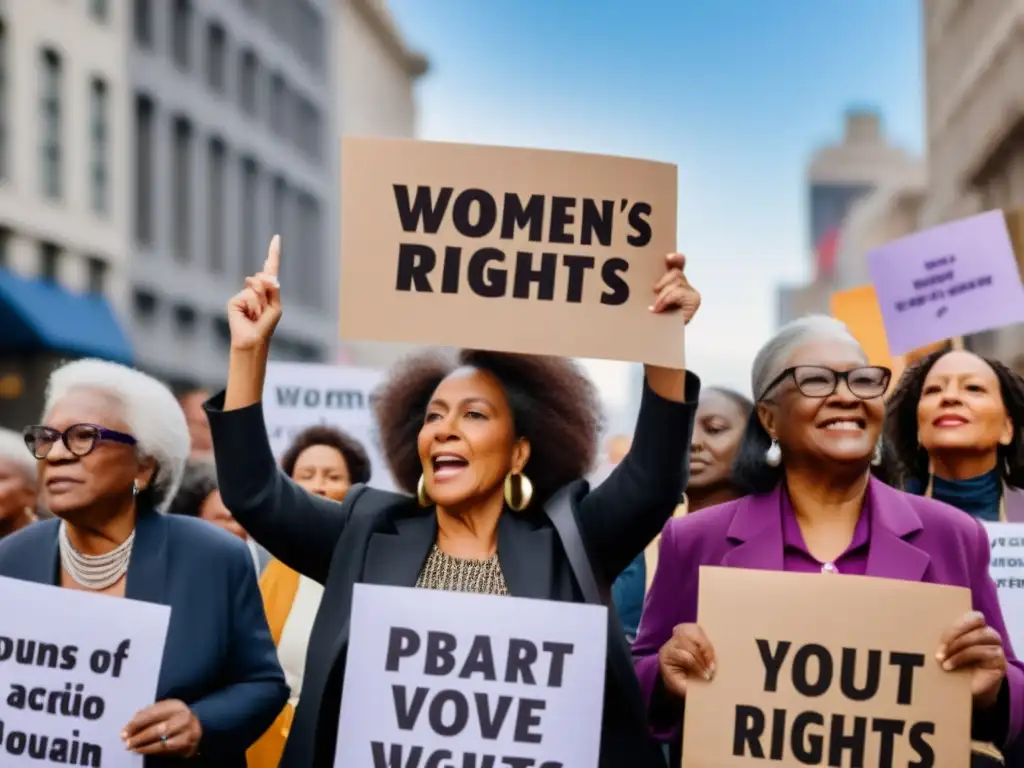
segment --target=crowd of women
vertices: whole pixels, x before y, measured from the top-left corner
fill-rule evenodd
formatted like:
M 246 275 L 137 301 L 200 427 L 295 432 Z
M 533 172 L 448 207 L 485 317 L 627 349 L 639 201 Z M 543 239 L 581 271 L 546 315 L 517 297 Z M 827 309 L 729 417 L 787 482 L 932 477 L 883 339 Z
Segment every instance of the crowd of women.
M 971 675 L 973 763 L 1024 765 L 1016 744 L 1024 726 L 1024 668 L 1014 655 L 988 568 L 989 542 L 981 521 L 1024 521 L 1024 382 L 1000 363 L 950 348 L 927 356 L 893 383 L 889 369 L 872 365 L 842 323 L 826 317 L 807 317 L 781 329 L 761 350 L 751 366 L 752 400 L 729 390 L 705 387 L 688 371 L 647 366 L 641 407 L 629 450 L 606 480 L 592 487 L 585 480 L 595 461 L 602 418 L 596 390 L 573 362 L 559 358 L 467 350 L 456 357 L 422 354 L 395 368 L 374 403 L 383 451 L 402 494 L 374 490 L 366 450 L 349 436 L 320 426 L 304 431 L 278 463 L 269 445 L 260 401 L 273 332 L 280 317 L 279 243 L 275 238 L 265 266 L 227 306 L 232 342 L 226 390 L 206 400 L 203 412 L 142 372 L 92 359 L 71 362 L 52 373 L 40 422 L 0 441 L 0 576 L 170 605 L 172 613 L 156 703 L 125 724 L 120 738 L 152 768 L 180 764 L 226 768 L 327 768 L 333 765 L 353 588 L 359 582 L 582 602 L 590 600 L 590 584 L 611 595 L 600 767 L 678 765 L 688 680 L 716 677 L 715 641 L 697 623 L 698 568 L 707 565 L 814 573 L 825 577 L 865 575 L 967 587 L 974 607 L 935 639 L 936 664 Z M 666 322 L 690 322 L 701 300 L 685 277 L 685 258 L 670 254 L 650 308 Z

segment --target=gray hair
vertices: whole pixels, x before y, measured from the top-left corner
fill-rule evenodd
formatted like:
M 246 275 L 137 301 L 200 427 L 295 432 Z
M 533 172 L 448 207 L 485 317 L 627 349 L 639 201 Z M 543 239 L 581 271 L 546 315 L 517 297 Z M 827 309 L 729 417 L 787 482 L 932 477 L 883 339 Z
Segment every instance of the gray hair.
M 56 403 L 72 391 L 86 389 L 104 393 L 116 401 L 122 410 L 122 415 L 137 443 L 136 447 L 139 455 L 153 460 L 157 466 L 152 488 L 154 502 L 158 511 L 165 512 L 181 482 L 190 448 L 189 432 L 183 411 L 169 388 L 159 381 L 137 370 L 115 363 L 94 359 L 84 359 L 65 364 L 50 375 L 46 392 L 44 415 L 50 413 Z
M 822 315 L 807 315 L 785 325 L 767 342 L 760 349 L 753 361 L 751 379 L 751 390 L 756 401 L 764 397 L 769 386 L 787 367 L 794 351 L 811 341 L 832 340 L 845 344 L 851 344 L 860 349 L 860 345 L 843 322 L 833 317 Z
M 37 481 L 37 460 L 31 455 L 21 434 L 8 429 L 0 428 L 0 461 L 9 462 L 25 474 L 28 481 L 34 486 Z

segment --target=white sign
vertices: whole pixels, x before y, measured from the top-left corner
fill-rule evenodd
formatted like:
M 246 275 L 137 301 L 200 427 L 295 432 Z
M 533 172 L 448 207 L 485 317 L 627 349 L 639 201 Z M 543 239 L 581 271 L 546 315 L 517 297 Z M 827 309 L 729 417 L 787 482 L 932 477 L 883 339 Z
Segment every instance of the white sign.
M 495 768 L 597 768 L 599 759 L 607 638 L 607 608 L 600 606 L 440 591 L 356 584 L 334 768 L 473 766 Z
M 268 366 L 263 396 L 263 408 L 272 450 L 278 459 L 286 451 L 297 434 L 310 426 L 325 425 L 342 430 L 361 442 L 370 458 L 372 473 L 370 485 L 385 490 L 395 490 L 395 485 L 387 466 L 380 453 L 375 421 L 371 406 L 374 391 L 383 379 L 384 373 L 379 370 L 342 365 L 271 362 Z
M 1024 523 L 986 523 L 991 549 L 990 574 L 996 584 L 1000 605 L 1012 646 L 1019 655 L 1024 649 Z
M 138 711 L 154 703 L 170 615 L 170 607 L 0 577 L 0 764 L 5 768 L 37 768 L 42 765 L 75 765 L 96 768 L 142 768 L 144 758 L 126 751 L 119 733 Z

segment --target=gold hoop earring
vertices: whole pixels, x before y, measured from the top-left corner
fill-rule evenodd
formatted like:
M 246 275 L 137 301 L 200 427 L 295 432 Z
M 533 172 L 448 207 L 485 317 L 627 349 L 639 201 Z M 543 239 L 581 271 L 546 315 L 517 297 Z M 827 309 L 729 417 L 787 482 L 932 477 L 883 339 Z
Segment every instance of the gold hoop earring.
M 532 483 L 525 474 L 509 472 L 506 476 L 504 483 L 504 497 L 509 508 L 516 512 L 520 512 L 526 509 L 531 502 L 534 491 Z M 515 477 L 517 482 L 512 482 Z
M 417 500 L 420 507 L 429 507 L 431 504 L 431 500 L 427 493 L 425 483 L 425 475 L 421 474 L 417 486 Z

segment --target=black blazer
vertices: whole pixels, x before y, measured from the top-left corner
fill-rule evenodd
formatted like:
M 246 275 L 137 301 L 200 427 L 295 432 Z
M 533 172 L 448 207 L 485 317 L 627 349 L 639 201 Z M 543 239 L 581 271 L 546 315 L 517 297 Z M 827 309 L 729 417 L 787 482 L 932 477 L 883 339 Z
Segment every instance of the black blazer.
M 147 511 L 139 515 L 126 583 L 126 598 L 171 606 L 171 616 L 155 700 L 180 699 L 190 706 L 205 731 L 198 756 L 188 761 L 156 756 L 146 758 L 146 768 L 189 766 L 193 768 L 246 768 L 245 751 L 268 728 L 287 700 L 288 689 L 269 630 L 249 550 L 241 540 L 202 520 Z M 59 519 L 37 522 L 0 541 L 0 575 L 53 586 L 59 583 L 60 564 L 57 534 Z
M 250 534 L 287 565 L 326 586 L 310 639 L 301 693 L 281 768 L 329 768 L 333 762 L 348 640 L 353 584 L 362 583 L 414 587 L 438 531 L 435 509 L 422 509 L 408 496 L 355 486 L 341 505 L 305 492 L 278 470 L 270 448 L 260 403 L 225 413 L 222 394 L 207 402 L 222 500 Z M 606 585 L 659 533 L 680 499 L 688 473 L 689 446 L 700 385 L 698 377 L 687 374 L 685 404 L 666 401 L 645 387 L 632 449 L 615 471 L 593 492 L 582 479 L 571 486 L 572 507 L 597 578 Z M 505 512 L 498 526 L 498 554 L 509 591 L 514 596 L 575 602 L 584 602 L 563 547 L 546 515 Z M 649 736 L 643 703 L 627 644 L 610 609 L 601 757 L 601 768 L 646 768 L 665 765 L 663 754 Z

